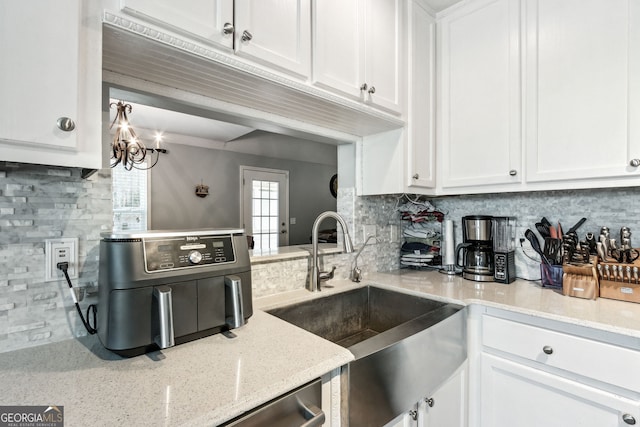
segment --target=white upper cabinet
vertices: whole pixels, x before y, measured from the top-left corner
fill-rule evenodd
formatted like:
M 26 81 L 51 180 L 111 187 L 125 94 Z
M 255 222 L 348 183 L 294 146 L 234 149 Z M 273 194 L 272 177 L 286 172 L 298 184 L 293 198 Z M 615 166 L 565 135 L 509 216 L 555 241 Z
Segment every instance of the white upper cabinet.
M 0 1 L 0 57 L 2 61 L 0 68 L 0 92 L 2 99 L 0 106 L 0 160 L 98 169 L 102 167 L 101 130 L 101 62 L 100 21 L 94 3 L 80 0 L 58 2 L 35 0 L 30 2 L 12 1 Z
M 409 54 L 407 59 L 408 67 L 408 87 L 407 94 L 408 102 L 407 119 L 408 123 L 407 158 L 407 184 L 413 192 L 415 187 L 431 189 L 436 187 L 435 148 L 435 126 L 434 122 L 435 112 L 435 35 L 436 23 L 434 18 L 416 1 L 409 1 L 408 6 L 408 48 Z
M 310 0 L 235 0 L 235 50 L 238 55 L 242 56 L 277 67 L 306 79 L 310 76 L 311 58 L 311 21 Z
M 440 158 L 438 170 L 441 187 L 445 189 L 502 184 L 517 184 L 521 182 L 521 167 L 520 102 L 521 98 L 520 69 L 520 0 L 480 0 L 456 8 L 441 19 L 439 30 L 439 54 L 440 70 L 438 114 L 439 124 L 438 146 Z
M 397 112 L 401 111 L 402 95 L 400 76 L 402 72 L 403 58 L 403 29 L 402 21 L 406 0 L 365 0 L 365 50 L 366 72 L 364 82 L 367 86 L 365 99 L 375 105 Z
M 405 193 L 434 194 L 436 185 L 434 108 L 435 96 L 434 86 L 435 70 L 435 18 L 423 7 L 420 0 L 407 1 L 405 11 L 406 15 L 403 38 L 406 42 L 408 52 L 406 66 L 400 67 L 404 72 L 401 80 L 406 82 L 401 88 L 406 94 L 407 103 L 406 116 L 407 123 L 404 128 L 365 137 L 360 144 L 359 155 L 361 166 L 360 194 L 382 194 Z
M 640 175 L 640 168 L 631 166 L 629 162 L 640 157 L 640 2 L 633 0 L 562 0 L 526 0 L 526 70 L 527 93 L 526 112 L 527 182 L 634 176 Z
M 233 49 L 233 0 L 183 0 L 179 2 L 168 0 L 122 0 L 122 9 L 127 13 L 138 16 L 177 32 L 196 36 L 205 41 L 214 43 L 220 47 Z
M 402 113 L 402 92 L 400 76 L 403 69 L 403 26 L 404 0 L 356 0 L 347 2 L 335 0 L 315 0 L 313 8 L 314 67 L 313 80 L 315 84 L 364 101 L 372 105 L 396 113 Z
M 364 12 L 364 2 L 359 0 L 348 1 L 340 0 L 315 0 L 312 4 L 313 30 L 313 82 L 318 86 L 335 90 L 353 97 L 364 99 L 361 87 L 364 83 L 365 75 Z
M 121 7 L 124 12 L 158 26 L 232 52 L 240 56 L 305 80 L 309 79 L 311 64 L 311 19 L 310 0 L 188 0 L 181 2 L 166 0 L 122 0 Z

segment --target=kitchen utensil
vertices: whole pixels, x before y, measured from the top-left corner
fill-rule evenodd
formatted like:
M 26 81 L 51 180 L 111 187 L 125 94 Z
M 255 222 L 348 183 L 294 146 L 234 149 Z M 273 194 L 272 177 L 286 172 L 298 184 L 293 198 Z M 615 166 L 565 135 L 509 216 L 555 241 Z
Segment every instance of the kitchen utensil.
M 575 232 L 576 232 L 578 228 L 582 225 L 583 225 L 586 220 L 587 219 L 583 217 L 573 226 L 569 229 L 568 233 Z
M 549 226 L 548 229 L 549 233 L 549 237 L 556 239 L 560 237 L 557 232 L 556 228 L 552 226 Z
M 603 262 L 606 261 L 606 256 L 604 244 L 601 242 L 597 242 L 596 245 L 597 249 L 597 253 L 600 258 Z
M 611 267 L 613 280 L 616 281 L 617 281 L 617 267 L 616 265 L 612 265 Z
M 558 222 L 557 231 L 558 236 L 561 237 L 564 235 L 563 232 L 560 222 Z
M 524 234 L 527 239 L 530 243 L 534 251 L 539 254 L 543 263 L 550 265 L 549 261 L 544 254 L 540 246 L 540 243 L 537 237 L 531 229 L 527 229 Z
M 589 248 L 589 252 L 593 255 L 597 255 L 598 254 L 597 249 L 597 242 L 596 242 L 594 233 L 588 232 L 590 233 L 586 233 L 585 237 L 585 241 Z
M 605 275 L 607 280 L 610 280 L 610 267 L 607 263 L 607 266 L 606 264 L 604 268 L 605 270 Z
M 558 265 L 562 265 L 562 252 L 563 248 L 562 244 L 562 240 L 548 237 L 550 238 L 545 238 L 544 248 L 543 252 L 551 264 Z
M 633 270 L 634 283 L 638 284 L 638 267 L 634 265 Z
M 627 265 L 626 270 L 628 282 L 629 283 L 631 283 L 631 268 L 632 267 L 628 266 Z
M 542 224 L 548 226 L 546 227 L 551 227 L 552 224 L 550 223 L 546 217 L 542 217 L 541 221 L 540 221 Z
M 597 267 L 599 278 L 602 279 L 604 278 L 602 268 L 602 264 L 598 264 Z
M 535 225 L 536 229 L 542 238 L 545 238 L 550 237 L 549 227 L 541 223 L 536 223 Z

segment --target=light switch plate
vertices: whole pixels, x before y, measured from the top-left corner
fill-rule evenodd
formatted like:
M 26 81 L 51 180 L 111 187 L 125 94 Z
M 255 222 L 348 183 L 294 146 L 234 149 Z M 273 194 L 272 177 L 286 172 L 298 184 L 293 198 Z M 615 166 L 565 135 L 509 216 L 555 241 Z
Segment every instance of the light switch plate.
M 69 262 L 69 267 L 67 272 L 71 280 L 78 277 L 78 238 L 62 238 L 60 239 L 49 239 L 45 240 L 45 282 L 64 280 L 64 273 L 56 267 L 59 262 Z

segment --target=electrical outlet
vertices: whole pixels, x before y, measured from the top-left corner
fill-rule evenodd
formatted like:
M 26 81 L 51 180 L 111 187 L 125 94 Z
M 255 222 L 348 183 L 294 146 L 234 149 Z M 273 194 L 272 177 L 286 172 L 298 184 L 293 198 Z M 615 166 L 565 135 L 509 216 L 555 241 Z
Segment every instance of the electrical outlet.
M 67 262 L 69 266 L 67 273 L 72 280 L 78 277 L 78 255 L 77 251 L 78 245 L 78 238 L 63 238 L 61 239 L 49 239 L 45 240 L 45 281 L 56 281 L 65 279 L 62 271 L 57 268 L 57 264 L 61 262 Z
M 365 241 L 369 236 L 373 236 L 376 237 L 377 235 L 376 225 L 363 225 L 363 236 Z

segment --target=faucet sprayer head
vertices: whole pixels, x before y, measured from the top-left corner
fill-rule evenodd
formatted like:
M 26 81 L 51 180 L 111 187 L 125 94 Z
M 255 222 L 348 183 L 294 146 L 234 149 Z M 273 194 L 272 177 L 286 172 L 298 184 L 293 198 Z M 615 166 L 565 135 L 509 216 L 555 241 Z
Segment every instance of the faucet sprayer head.
M 354 252 L 354 249 L 353 244 L 347 230 L 345 228 L 344 237 L 344 243 L 343 241 L 344 249 L 345 253 L 350 253 Z

